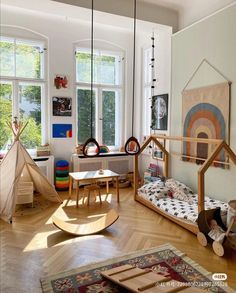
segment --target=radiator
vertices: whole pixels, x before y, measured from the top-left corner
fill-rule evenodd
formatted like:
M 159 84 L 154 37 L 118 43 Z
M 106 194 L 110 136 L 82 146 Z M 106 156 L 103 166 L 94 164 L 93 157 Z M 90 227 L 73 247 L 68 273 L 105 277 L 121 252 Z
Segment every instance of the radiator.
M 73 172 L 90 171 L 92 171 L 102 169 L 108 169 L 119 174 L 127 174 L 127 173 L 132 171 L 133 169 L 132 159 L 131 156 L 112 156 L 106 157 L 84 158 L 79 158 L 78 155 L 74 154 L 72 156 L 72 164 Z
M 108 168 L 106 168 L 116 173 L 121 174 L 126 174 L 130 171 L 131 171 L 129 167 L 130 163 L 130 160 L 128 159 L 125 159 L 121 160 L 108 160 L 107 165 L 108 163 Z

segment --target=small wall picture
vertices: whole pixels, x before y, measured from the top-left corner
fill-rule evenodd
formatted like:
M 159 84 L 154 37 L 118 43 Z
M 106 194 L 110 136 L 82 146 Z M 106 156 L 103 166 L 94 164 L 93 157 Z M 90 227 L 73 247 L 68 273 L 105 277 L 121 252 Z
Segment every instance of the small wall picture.
M 72 99 L 67 97 L 53 97 L 53 116 L 72 116 Z
M 164 94 L 162 95 L 157 95 L 152 97 L 152 118 L 151 129 L 154 130 L 167 130 L 168 124 L 168 94 Z
M 154 143 L 152 150 L 152 158 L 155 159 L 160 160 L 164 160 L 164 154 L 162 150 L 155 144 Z M 162 141 L 158 140 L 165 149 L 166 143 L 165 139 L 161 140 Z
M 54 80 L 54 85 L 56 88 L 57 89 L 61 89 L 65 88 L 64 89 L 68 88 L 68 77 L 67 75 L 57 74 L 56 73 Z
M 153 148 L 153 152 L 152 155 L 153 159 L 162 160 L 164 159 L 164 154 L 161 150 L 157 148 Z
M 53 138 L 71 138 L 72 136 L 72 124 L 55 124 L 51 125 L 53 126 Z

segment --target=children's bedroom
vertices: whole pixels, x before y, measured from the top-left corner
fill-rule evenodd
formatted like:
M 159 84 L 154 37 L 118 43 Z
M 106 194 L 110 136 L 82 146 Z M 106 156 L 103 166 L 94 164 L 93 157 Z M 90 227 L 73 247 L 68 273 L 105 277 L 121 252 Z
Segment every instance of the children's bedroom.
M 1 0 L 0 41 L 0 169 L 0 293 L 65 293 L 86 292 L 90 293 L 143 292 L 190 292 L 236 292 L 236 53 L 236 2 L 231 0 L 188 0 L 77 0 Z

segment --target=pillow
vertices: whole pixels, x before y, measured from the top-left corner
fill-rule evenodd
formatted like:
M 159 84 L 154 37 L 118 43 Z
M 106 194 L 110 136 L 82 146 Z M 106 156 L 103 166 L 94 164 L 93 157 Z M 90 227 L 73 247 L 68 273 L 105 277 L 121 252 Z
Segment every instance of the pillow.
M 168 179 L 167 179 L 165 183 L 165 186 L 171 190 L 173 192 L 177 191 L 180 187 L 181 191 L 182 191 L 186 194 L 193 194 L 193 192 L 189 187 L 182 183 L 172 178 Z
M 155 192 L 156 191 L 163 187 L 163 188 L 165 187 L 164 183 L 160 180 L 157 181 L 148 183 L 149 184 L 145 184 L 137 190 L 140 192 L 146 194 L 154 194 Z
M 164 183 L 160 180 L 158 180 L 154 182 L 151 182 L 142 186 L 142 187 L 138 189 L 139 192 L 147 194 L 148 193 L 153 189 L 155 190 L 156 189 L 160 187 L 164 187 Z
M 182 201 L 188 202 L 189 204 L 193 204 L 193 201 L 191 197 L 191 194 L 186 194 L 182 188 L 179 188 L 175 190 L 172 195 L 173 197 L 174 198 L 179 200 Z

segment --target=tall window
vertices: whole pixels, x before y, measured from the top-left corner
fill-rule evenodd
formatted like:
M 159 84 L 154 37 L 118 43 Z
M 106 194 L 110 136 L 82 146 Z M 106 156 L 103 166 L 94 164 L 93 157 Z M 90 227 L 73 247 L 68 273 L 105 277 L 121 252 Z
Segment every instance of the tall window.
M 42 105 L 45 89 L 44 70 L 45 66 L 44 55 L 44 44 L 39 42 L 6 37 L 1 37 L 0 42 L 0 73 L 1 77 L 0 86 L 0 149 L 4 148 L 11 136 L 11 131 L 6 124 L 7 121 L 11 121 L 15 116 L 25 123 L 28 122 L 28 125 L 25 129 L 21 139 L 23 143 L 28 149 L 32 149 L 41 144 L 42 132 Z
M 148 48 L 143 50 L 143 73 L 144 71 L 143 80 L 143 112 L 142 110 L 143 116 L 143 135 L 147 135 L 150 133 L 151 119 L 151 101 L 152 95 L 151 91 L 152 81 L 152 71 L 151 64 L 152 52 L 151 48 Z
M 110 146 L 118 146 L 121 144 L 122 112 L 122 76 L 121 55 L 109 52 L 95 51 L 94 54 L 94 86 L 92 106 L 93 111 L 92 124 L 92 129 L 93 137 L 95 137 L 100 144 L 104 144 Z M 77 105 L 77 134 L 79 143 L 83 143 L 90 137 L 91 131 L 91 98 L 90 94 L 91 70 L 90 60 L 91 56 L 89 50 L 76 48 L 76 83 Z

